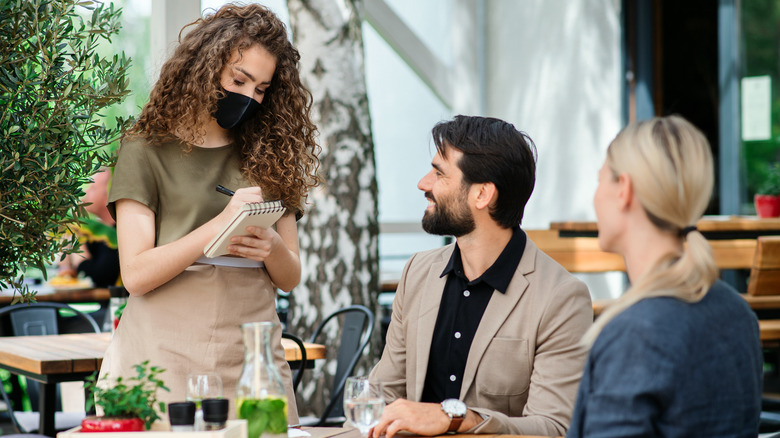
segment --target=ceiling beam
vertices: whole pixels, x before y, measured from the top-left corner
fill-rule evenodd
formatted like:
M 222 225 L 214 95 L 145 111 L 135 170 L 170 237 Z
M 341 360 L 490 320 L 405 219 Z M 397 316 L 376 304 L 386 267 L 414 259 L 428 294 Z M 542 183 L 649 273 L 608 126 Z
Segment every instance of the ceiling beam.
M 453 108 L 452 79 L 449 68 L 441 61 L 437 55 L 428 48 L 384 0 L 365 0 L 363 4 L 362 17 L 369 22 L 383 38 L 444 104 L 449 108 Z

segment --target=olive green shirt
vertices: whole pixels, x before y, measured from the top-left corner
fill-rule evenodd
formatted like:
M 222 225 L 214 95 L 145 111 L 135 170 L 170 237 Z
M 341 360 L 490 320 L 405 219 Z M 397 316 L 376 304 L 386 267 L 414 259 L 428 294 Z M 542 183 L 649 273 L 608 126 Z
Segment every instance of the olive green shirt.
M 159 144 L 151 144 L 143 139 L 135 138 L 123 142 L 119 152 L 109 195 L 109 210 L 115 219 L 115 202 L 120 199 L 132 199 L 149 207 L 155 214 L 156 235 L 155 247 L 177 240 L 213 218 L 223 210 L 231 198 L 216 191 L 216 186 L 221 185 L 232 190 L 252 185 L 241 175 L 239 149 L 233 144 L 215 148 L 204 148 L 193 146 L 191 151 L 186 152 L 182 143 L 178 141 L 166 141 Z

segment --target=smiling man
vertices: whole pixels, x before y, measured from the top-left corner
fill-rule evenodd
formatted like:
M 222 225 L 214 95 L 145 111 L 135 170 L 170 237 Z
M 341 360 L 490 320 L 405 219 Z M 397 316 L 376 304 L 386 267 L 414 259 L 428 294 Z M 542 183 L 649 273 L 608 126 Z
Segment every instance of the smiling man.
M 592 322 L 592 307 L 587 287 L 537 248 L 519 227 L 535 182 L 535 148 L 530 138 L 510 124 L 494 118 L 457 116 L 454 120 L 437 124 L 432 132 L 437 151 L 430 170 L 417 185 L 429 201 L 421 224 L 427 233 L 455 236 L 455 244 L 413 255 L 405 267 L 397 291 L 383 355 L 370 377 L 383 383 L 390 403 L 372 433 L 374 438 L 386 433 L 388 438 L 402 430 L 421 435 L 438 435 L 446 432 L 545 435 L 564 435 L 568 427 L 586 352 L 579 341 Z

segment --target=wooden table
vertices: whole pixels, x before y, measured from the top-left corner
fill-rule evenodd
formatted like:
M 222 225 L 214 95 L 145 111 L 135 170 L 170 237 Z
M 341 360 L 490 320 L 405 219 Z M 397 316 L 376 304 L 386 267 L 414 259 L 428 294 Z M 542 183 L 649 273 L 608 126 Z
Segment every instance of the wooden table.
M 0 337 L 0 368 L 6 369 L 13 373 L 22 375 L 42 383 L 39 403 L 40 421 L 40 433 L 50 436 L 55 436 L 54 420 L 55 410 L 56 382 L 81 381 L 100 369 L 102 359 L 111 339 L 111 333 L 84 333 L 61 335 L 13 337 Z M 286 339 L 281 339 L 285 350 L 285 358 L 289 361 L 301 360 L 301 353 L 296 343 Z M 308 359 L 325 359 L 325 346 L 318 344 L 304 343 Z
M 695 224 L 699 230 L 709 240 L 755 239 L 762 235 L 780 235 L 780 218 L 759 218 L 755 216 L 705 216 Z M 597 237 L 598 233 L 597 223 L 593 221 L 568 221 L 566 222 L 552 222 L 549 229 L 558 230 L 560 237 Z
M 349 427 L 303 427 L 300 429 L 309 433 L 312 438 L 360 438 L 361 436 L 358 429 Z M 439 437 L 454 438 L 541 438 L 550 438 L 541 436 L 521 435 L 497 434 L 483 434 L 479 435 L 465 434 L 446 434 Z M 404 434 L 400 435 L 406 438 L 415 437 L 415 435 Z
M 598 232 L 597 223 L 592 221 L 571 221 L 567 222 L 551 222 L 549 230 L 531 230 L 538 234 L 541 244 L 529 232 L 529 237 L 544 251 L 549 254 L 571 272 L 595 272 L 618 271 L 625 269 L 622 258 L 618 255 L 604 252 L 599 249 L 597 240 Z M 715 261 L 720 270 L 747 270 L 751 268 L 756 246 L 756 237 L 764 235 L 780 235 L 780 218 L 761 219 L 755 216 L 706 216 L 697 223 L 697 227 L 709 241 L 712 248 Z
M 36 295 L 35 300 L 41 302 L 77 303 L 88 302 L 108 302 L 110 298 L 109 288 L 79 288 L 77 289 L 56 289 L 51 293 L 40 293 Z M 0 306 L 10 305 L 15 295 L 8 293 L 4 293 L 0 295 Z

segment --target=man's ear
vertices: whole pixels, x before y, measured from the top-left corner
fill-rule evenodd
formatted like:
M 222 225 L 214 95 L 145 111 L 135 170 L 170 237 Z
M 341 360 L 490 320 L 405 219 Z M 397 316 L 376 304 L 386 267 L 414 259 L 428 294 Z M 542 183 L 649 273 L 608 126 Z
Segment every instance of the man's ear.
M 634 197 L 633 192 L 633 183 L 630 177 L 627 173 L 621 173 L 618 177 L 618 183 L 619 187 L 618 192 L 618 197 L 620 201 L 620 208 L 628 208 L 633 200 Z
M 487 183 L 472 184 L 472 190 L 475 190 L 475 207 L 480 210 L 487 208 L 494 203 L 498 196 L 498 192 L 495 186 L 491 181 Z

